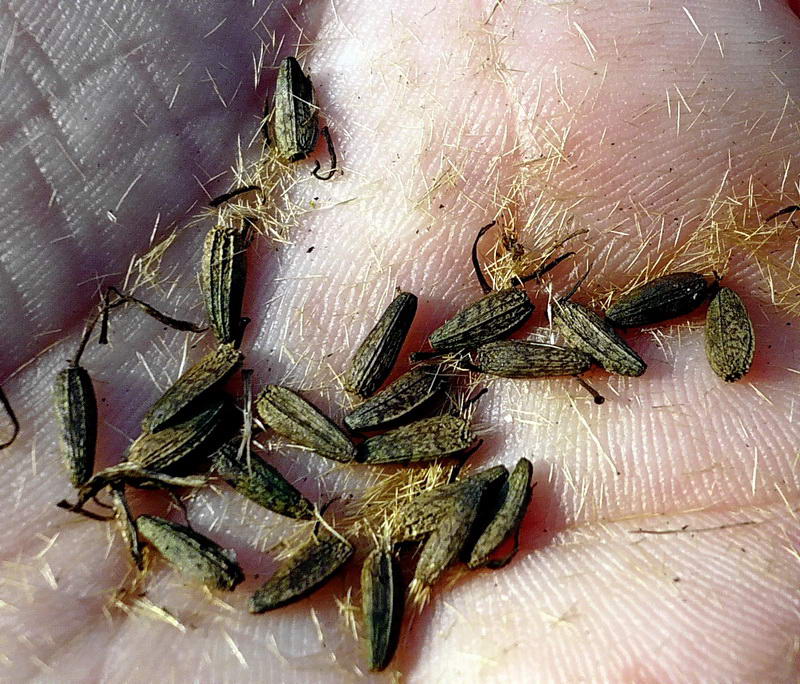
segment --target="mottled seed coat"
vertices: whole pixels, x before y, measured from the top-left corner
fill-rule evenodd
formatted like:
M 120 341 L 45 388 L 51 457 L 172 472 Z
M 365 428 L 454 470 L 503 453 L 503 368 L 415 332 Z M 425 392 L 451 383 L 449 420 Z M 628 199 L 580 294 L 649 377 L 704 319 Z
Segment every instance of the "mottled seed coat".
M 356 448 L 339 427 L 309 402 L 288 388 L 275 385 L 267 385 L 256 399 L 256 407 L 261 418 L 268 426 L 294 443 L 307 447 L 322 456 L 342 462 L 349 462 L 355 457 Z
M 279 64 L 274 99 L 274 110 L 273 133 L 277 153 L 280 158 L 290 162 L 298 161 L 307 157 L 314 149 L 318 134 L 318 114 L 312 82 L 306 75 L 295 58 L 288 56 Z
M 149 432 L 156 432 L 181 419 L 191 404 L 224 380 L 242 363 L 243 355 L 231 344 L 221 344 L 205 355 L 200 360 L 181 375 L 176 381 L 149 409 L 142 420 L 142 430 Z
M 386 309 L 377 323 L 359 346 L 351 361 L 349 369 L 342 380 L 346 389 L 361 396 L 371 396 L 384 382 L 393 368 L 414 318 L 417 307 L 417 296 L 407 292 L 400 292 Z
M 182 574 L 211 588 L 232 591 L 244 578 L 244 574 L 230 553 L 211 540 L 185 527 L 155 516 L 141 515 L 135 521 L 141 535 L 151 543 L 167 561 Z
M 589 369 L 592 364 L 592 359 L 580 351 L 543 343 L 514 340 L 494 341 L 476 349 L 476 366 L 481 372 L 505 378 L 531 378 L 579 374 Z
M 242 333 L 241 314 L 246 275 L 246 251 L 249 239 L 246 229 L 232 226 L 217 225 L 210 230 L 206 236 L 201 264 L 201 287 L 206 313 L 215 336 L 221 344 L 238 343 Z
M 486 343 L 506 336 L 524 324 L 534 311 L 534 306 L 524 289 L 508 288 L 490 293 L 467 306 L 429 335 L 429 343 L 435 351 L 443 353 L 472 349 Z
M 356 431 L 372 429 L 395 422 L 411 414 L 441 392 L 447 381 L 437 367 L 423 366 L 411 370 L 401 376 L 387 387 L 357 407 L 344 418 L 344 423 L 352 430 Z
M 581 304 L 568 300 L 561 300 L 554 303 L 553 310 L 553 320 L 568 345 L 588 355 L 598 362 L 608 372 L 625 376 L 641 376 L 646 369 L 646 364 L 616 333 L 611 326 L 598 315 Z
M 703 275 L 690 272 L 678 272 L 656 278 L 635 288 L 626 294 L 616 299 L 605 315 L 607 321 L 617 327 L 629 327 L 650 325 L 690 313 L 705 300 L 709 292 L 708 283 Z
M 313 516 L 313 508 L 310 502 L 273 467 L 252 453 L 249 461 L 243 456 L 239 456 L 241 437 L 237 436 L 223 444 L 211 457 L 213 468 L 225 481 L 239 493 L 258 504 L 268 509 L 291 518 L 308 519 Z
M 88 373 L 82 366 L 67 366 L 57 374 L 54 387 L 54 400 L 56 413 L 60 426 L 60 433 L 64 460 L 70 475 L 70 480 L 75 487 L 79 487 L 88 481 L 92 474 L 94 464 L 97 432 L 97 403 L 92 383 Z
M 249 608 L 250 613 L 260 613 L 274 609 L 300 599 L 320 586 L 341 568 L 353 554 L 353 547 L 349 542 L 324 529 L 285 561 L 268 580 L 250 597 Z
M 466 420 L 456 416 L 444 415 L 417 421 L 397 428 L 383 434 L 368 438 L 358 448 L 358 460 L 368 464 L 404 463 L 425 461 L 455 455 L 468 449 L 475 441 L 476 437 Z
M 403 604 L 403 591 L 401 574 L 395 557 L 390 549 L 376 548 L 367 556 L 362 567 L 361 578 L 362 610 L 368 665 L 371 671 L 382 671 L 389 663 L 396 649 L 399 629 L 402 620 Z
M 752 323 L 744 303 L 736 292 L 726 287 L 721 287 L 709 306 L 706 321 L 705 343 L 707 356 L 712 369 L 718 376 L 727 382 L 739 381 L 750 369 L 755 351 L 755 337 Z

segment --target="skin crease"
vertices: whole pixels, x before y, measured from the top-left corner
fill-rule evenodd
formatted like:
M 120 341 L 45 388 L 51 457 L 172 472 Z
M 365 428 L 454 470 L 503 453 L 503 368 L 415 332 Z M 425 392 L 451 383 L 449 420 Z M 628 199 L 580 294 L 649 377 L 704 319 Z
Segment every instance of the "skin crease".
M 4 386 L 24 426 L 18 442 L 5 452 L 0 497 L 7 524 L 0 530 L 0 673 L 7 680 L 340 682 L 358 679 L 365 660 L 333 604 L 357 583 L 357 566 L 302 603 L 260 617 L 246 614 L 246 598 L 276 566 L 270 548 L 297 525 L 253 508 L 222 486 L 201 492 L 188 505 L 194 528 L 237 552 L 248 579 L 234 594 L 210 596 L 160 563 L 121 609 L 110 604 L 130 568 L 113 526 L 76 518 L 52 505 L 72 492 L 57 453 L 50 394 L 53 376 L 73 351 L 100 284 L 121 283 L 132 256 L 146 251 L 154 225 L 159 239 L 186 222 L 211 193 L 222 192 L 238 139 L 252 137 L 277 59 L 294 51 L 299 25 L 324 116 L 334 134 L 345 173 L 325 185 L 309 177 L 311 162 L 301 162 L 288 199 L 303 211 L 287 245 L 259 239 L 251 247 L 246 313 L 253 318 L 244 343 L 256 386 L 285 381 L 342 417 L 334 378 L 397 284 L 421 296 L 411 352 L 449 315 L 480 294 L 467 260 L 470 241 L 522 176 L 530 189 L 511 210 L 522 227 L 539 197 L 568 206 L 575 227 L 589 228 L 578 262 L 553 272 L 554 292 L 564 292 L 591 260 L 594 276 L 575 297 L 584 303 L 611 284 L 624 284 L 673 241 L 685 242 L 717 197 L 744 197 L 752 186 L 762 216 L 798 201 L 796 143 L 800 28 L 788 5 L 770 0 L 678 3 L 621 2 L 531 3 L 400 3 L 390 12 L 362 2 L 286 4 L 197 1 L 189 13 L 181 2 L 79 3 L 9 0 L 0 13 L 2 192 L 6 216 L 1 278 Z M 741 384 L 725 385 L 706 366 L 701 327 L 665 327 L 663 337 L 634 332 L 626 337 L 650 365 L 642 379 L 591 378 L 609 402 L 597 407 L 569 381 L 495 382 L 476 413 L 486 442 L 470 463 L 513 465 L 521 455 L 532 459 L 537 484 L 516 559 L 502 571 L 449 575 L 425 611 L 405 622 L 402 649 L 391 666 L 412 681 L 786 682 L 798 675 L 798 509 L 797 318 L 771 305 L 764 273 L 745 252 L 735 253 L 724 282 L 745 297 L 758 337 L 754 370 Z M 147 408 L 188 359 L 198 359 L 211 342 L 165 330 L 132 311 L 115 319 L 110 347 L 90 349 L 84 360 L 94 379 L 101 415 L 98 467 L 116 462 Z M 201 319 L 195 272 L 206 223 L 182 232 L 162 262 L 161 285 L 139 293 L 184 318 Z M 363 469 L 335 467 L 304 452 L 283 450 L 269 459 L 317 503 L 364 486 Z M 759 253 L 789 264 L 798 234 L 789 228 Z M 166 512 L 162 497 L 133 500 L 138 512 Z M 174 626 L 147 616 L 144 598 L 178 619 Z M 252 59 L 266 41 L 263 78 L 254 90 Z M 546 325 L 544 296 L 531 284 L 537 307 L 533 325 Z M 557 139 L 565 139 L 560 163 L 541 164 Z

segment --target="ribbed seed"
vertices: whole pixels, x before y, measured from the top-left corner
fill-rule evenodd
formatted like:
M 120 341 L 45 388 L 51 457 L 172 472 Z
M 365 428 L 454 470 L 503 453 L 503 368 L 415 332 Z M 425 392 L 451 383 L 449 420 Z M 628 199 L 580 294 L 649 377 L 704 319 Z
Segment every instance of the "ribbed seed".
M 241 363 L 243 356 L 232 344 L 221 344 L 203 357 L 179 377 L 176 381 L 149 409 L 142 420 L 142 429 L 147 432 L 157 432 L 172 423 L 177 422 L 185 415 L 187 408 L 207 392 L 228 377 Z
M 294 443 L 307 447 L 322 456 L 342 462 L 350 462 L 355 456 L 356 448 L 339 427 L 309 402 L 287 388 L 275 385 L 267 385 L 256 400 L 256 407 L 261 418 L 268 426 Z
M 92 474 L 94 464 L 97 430 L 97 405 L 92 383 L 88 373 L 82 366 L 67 366 L 57 374 L 54 387 L 54 397 L 56 414 L 60 424 L 60 430 L 64 460 L 70 474 L 70 480 L 75 487 L 79 487 L 88 481 Z
M 137 527 L 132 515 L 125 496 L 123 484 L 115 484 L 110 489 L 111 503 L 113 508 L 116 522 L 121 535 L 125 543 L 136 566 L 141 570 L 143 566 L 141 551 L 137 532 Z
M 224 480 L 240 494 L 268 509 L 291 518 L 310 519 L 313 514 L 313 508 L 309 501 L 274 468 L 256 455 L 251 454 L 249 462 L 243 457 L 239 456 L 241 437 L 237 436 L 223 444 L 211 457 L 213 468 Z
M 295 58 L 288 56 L 279 64 L 274 99 L 274 115 L 273 128 L 275 144 L 278 156 L 282 159 L 293 162 L 306 158 L 315 147 L 318 133 L 318 114 L 312 82 L 306 75 Z
M 429 337 L 429 343 L 435 351 L 443 353 L 475 348 L 486 343 L 506 336 L 524 324 L 534 311 L 534 306 L 524 290 L 515 288 L 509 288 L 491 292 L 463 309 L 432 333 Z
M 575 375 L 588 370 L 592 364 L 592 359 L 580 351 L 543 343 L 514 340 L 494 341 L 476 349 L 476 366 L 481 372 L 505 378 L 533 378 L 550 376 Z
M 362 611 L 369 669 L 373 671 L 383 670 L 389 663 L 396 649 L 399 629 L 402 620 L 403 602 L 402 580 L 396 559 L 390 549 L 375 548 L 364 561 L 361 574 Z
M 212 395 L 205 398 L 197 408 L 198 412 L 185 421 L 163 429 L 155 433 L 143 433 L 128 447 L 127 460 L 132 463 L 148 470 L 161 472 L 185 466 L 188 461 L 205 451 L 205 455 L 209 455 L 215 446 L 230 405 L 226 397 L 219 395 Z
M 476 437 L 466 420 L 456 416 L 444 415 L 417 421 L 382 434 L 366 439 L 358 448 L 358 460 L 368 464 L 379 464 L 417 462 L 430 460 L 455 455 L 469 448 L 475 441 Z
M 439 393 L 445 385 L 445 378 L 440 373 L 438 367 L 422 366 L 411 370 L 400 377 L 383 390 L 361 404 L 344 418 L 344 423 L 352 430 L 356 431 L 373 429 L 399 420 L 412 413 Z
M 220 344 L 238 343 L 242 333 L 241 314 L 246 276 L 246 251 L 248 244 L 247 229 L 230 226 L 217 225 L 208 232 L 205 240 L 201 268 L 201 286 L 205 308 L 213 332 Z
M 350 363 L 350 367 L 343 379 L 344 388 L 363 397 L 371 396 L 384 382 L 393 368 L 414 318 L 417 307 L 417 296 L 407 292 L 400 292 L 383 313 L 377 323 L 358 347 Z
M 157 549 L 162 556 L 182 574 L 211 588 L 232 591 L 245 577 L 232 552 L 227 551 L 211 540 L 185 527 L 155 516 L 142 515 L 137 518 L 136 523 L 140 533 L 146 539 Z
M 353 547 L 349 542 L 323 528 L 319 533 L 284 562 L 266 583 L 259 588 L 250 598 L 248 610 L 252 613 L 260 613 L 274 609 L 300 599 L 320 586 L 341 568 L 353 553 Z
M 687 314 L 699 306 L 709 294 L 709 284 L 701 274 L 689 272 L 678 272 L 656 278 L 635 288 L 626 294 L 618 298 L 606 312 L 605 317 L 610 324 L 617 327 L 628 327 L 649 325 Z
M 706 319 L 705 345 L 708 360 L 714 372 L 726 382 L 734 382 L 743 377 L 750 369 L 754 355 L 755 341 L 753 326 L 746 308 L 739 295 L 729 288 L 721 287 L 709 306 Z
M 518 462 L 508 479 L 506 486 L 501 494 L 501 503 L 494 516 L 479 536 L 472 549 L 468 563 L 469 568 L 475 568 L 487 565 L 491 567 L 500 567 L 506 564 L 511 556 L 494 564 L 489 558 L 491 554 L 504 541 L 507 536 L 517 529 L 526 512 L 530 497 L 530 483 L 532 475 L 532 464 L 528 459 L 522 458 Z
M 610 325 L 594 312 L 578 303 L 563 299 L 553 303 L 553 320 L 568 345 L 588 355 L 600 364 L 608 372 L 625 376 L 641 376 L 646 369 L 646 364 L 616 333 Z

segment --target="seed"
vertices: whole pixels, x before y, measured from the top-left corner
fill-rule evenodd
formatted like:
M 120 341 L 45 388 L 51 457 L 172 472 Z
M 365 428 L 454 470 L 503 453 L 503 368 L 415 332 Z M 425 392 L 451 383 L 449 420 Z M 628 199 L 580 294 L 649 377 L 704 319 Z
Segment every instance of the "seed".
M 124 485 L 120 484 L 116 484 L 110 488 L 112 507 L 114 511 L 116 522 L 125 543 L 137 568 L 143 569 L 143 562 L 139 543 L 137 527 L 132 515 L 125 496 Z
M 375 548 L 364 561 L 361 574 L 362 611 L 368 658 L 368 666 L 371 671 L 382 671 L 389 663 L 396 649 L 399 628 L 402 620 L 403 598 L 402 578 L 394 555 L 390 549 Z
M 476 366 L 481 372 L 505 378 L 531 378 L 566 375 L 574 375 L 587 371 L 592 364 L 591 358 L 579 351 L 548 344 L 516 340 L 494 341 L 476 349 Z
M 205 240 L 201 268 L 201 286 L 205 308 L 213 332 L 218 341 L 223 344 L 232 343 L 238 344 L 243 331 L 241 313 L 246 277 L 246 252 L 249 242 L 248 229 L 231 226 L 217 225 L 208 232 Z
M 608 323 L 595 313 L 582 305 L 564 298 L 555 302 L 553 308 L 553 320 L 568 345 L 592 357 L 608 372 L 626 376 L 641 376 L 646 369 L 646 364 L 614 331 Z
M 417 421 L 382 434 L 366 439 L 358 448 L 358 461 L 370 464 L 381 464 L 425 461 L 455 455 L 468 449 L 475 441 L 476 437 L 466 420 L 456 416 L 444 415 Z
M 244 574 L 236 561 L 233 552 L 224 549 L 208 538 L 195 532 L 187 527 L 179 525 L 158 517 L 149 515 L 142 515 L 137 518 L 137 526 L 140 532 L 180 573 L 209 587 L 231 591 L 244 580 Z
M 185 466 L 187 461 L 205 451 L 207 455 L 215 445 L 226 418 L 229 414 L 230 402 L 224 395 L 212 395 L 203 399 L 197 407 L 197 413 L 185 421 L 163 429 L 155 433 L 142 433 L 127 449 L 127 460 L 143 469 L 160 472 L 166 472 L 180 466 Z
M 156 432 L 173 423 L 178 422 L 192 404 L 207 392 L 228 377 L 242 361 L 243 355 L 231 344 L 222 344 L 204 356 L 194 365 L 182 374 L 177 380 L 151 407 L 142 419 L 142 429 L 147 432 Z
M 499 498 L 501 502 L 499 507 L 473 546 L 468 563 L 470 569 L 485 566 L 496 568 L 502 567 L 508 563 L 517 551 L 518 543 L 515 543 L 515 548 L 506 558 L 495 561 L 490 560 L 489 556 L 505 539 L 513 531 L 517 531 L 520 523 L 527 509 L 531 491 L 530 484 L 532 473 L 532 465 L 528 459 L 521 458 L 509 477 L 506 485 Z
M 54 387 L 54 395 L 56 414 L 59 421 L 63 455 L 73 486 L 78 487 L 87 482 L 92 474 L 94 463 L 97 432 L 97 403 L 89 373 L 80 365 L 70 365 L 57 374 Z
M 710 288 L 705 278 L 700 274 L 689 272 L 678 272 L 656 278 L 637 287 L 617 299 L 606 312 L 606 321 L 617 327 L 629 327 L 649 325 L 687 314 L 699 306 L 706 299 Z
M 372 395 L 384 382 L 393 368 L 414 318 L 417 307 L 417 296 L 407 292 L 400 292 L 383 313 L 377 323 L 359 346 L 351 361 L 349 370 L 343 378 L 344 387 L 352 392 L 365 397 Z
M 256 407 L 263 421 L 274 430 L 294 443 L 310 448 L 321 456 L 343 462 L 350 462 L 355 456 L 356 448 L 339 427 L 309 402 L 287 388 L 275 385 L 267 385 L 256 400 Z
M 318 133 L 318 109 L 311 80 L 306 75 L 295 58 L 288 55 L 279 65 L 274 98 L 274 137 L 278 156 L 290 162 L 298 161 L 306 158 L 314 149 Z
M 743 377 L 750 369 L 754 354 L 755 342 L 753 327 L 745 305 L 737 293 L 727 287 L 722 287 L 711 302 L 707 311 L 705 344 L 707 357 L 713 371 L 726 382 L 734 382 Z
M 310 519 L 313 514 L 313 506 L 276 469 L 257 456 L 251 455 L 249 461 L 238 454 L 242 437 L 238 436 L 224 444 L 211 456 L 213 467 L 222 478 L 241 495 L 268 509 L 291 518 Z
M 440 369 L 422 366 L 405 373 L 383 390 L 360 405 L 344 418 L 344 423 L 352 430 L 356 431 L 373 429 L 399 420 L 412 413 L 439 393 L 445 385 L 445 377 L 439 373 Z
M 471 349 L 508 335 L 525 323 L 534 311 L 534 306 L 523 289 L 508 288 L 488 293 L 463 309 L 428 336 L 429 343 L 436 352 L 445 353 Z
M 300 599 L 320 586 L 343 566 L 353 553 L 353 546 L 342 537 L 327 530 L 322 530 L 281 565 L 268 581 L 259 588 L 250 598 L 248 610 L 252 613 L 260 613 L 274 609 Z

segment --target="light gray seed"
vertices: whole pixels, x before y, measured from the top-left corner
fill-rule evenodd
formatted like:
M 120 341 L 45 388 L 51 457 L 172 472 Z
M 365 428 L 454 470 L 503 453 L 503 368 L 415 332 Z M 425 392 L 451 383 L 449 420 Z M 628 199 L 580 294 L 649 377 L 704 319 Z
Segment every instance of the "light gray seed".
M 243 457 L 238 456 L 241 437 L 237 436 L 223 444 L 211 457 L 213 468 L 224 480 L 240 494 L 261 506 L 285 516 L 298 519 L 310 519 L 313 515 L 313 505 L 274 468 L 256 455 L 251 454 L 249 462 Z
M 606 370 L 611 373 L 626 376 L 640 376 L 646 371 L 646 364 L 616 333 L 611 326 L 598 315 L 581 304 L 568 300 L 561 300 L 554 303 L 553 310 L 553 320 L 568 345 L 588 355 L 595 360 Z
M 351 360 L 348 372 L 344 375 L 343 382 L 346 389 L 363 397 L 371 396 L 384 382 L 393 368 L 413 321 L 417 307 L 417 296 L 407 292 L 400 292 L 383 313 L 378 321 L 359 346 Z
M 510 534 L 516 530 L 525 514 L 530 499 L 532 470 L 532 463 L 527 459 L 521 458 L 510 475 L 503 493 L 503 500 L 494 516 L 477 539 L 472 549 L 468 563 L 469 568 L 475 568 L 490 564 L 490 555 L 506 538 Z
M 403 593 L 401 573 L 394 555 L 390 549 L 375 548 L 364 561 L 361 574 L 362 613 L 367 653 L 368 666 L 371 671 L 381 671 L 387 666 L 394 654 L 396 648 L 399 629 L 402 620 L 403 604 Z
M 699 306 L 708 297 L 709 285 L 703 275 L 690 272 L 678 272 L 656 278 L 637 287 L 626 294 L 616 299 L 605 315 L 607 321 L 617 327 L 629 327 L 649 325 L 687 314 Z
M 412 413 L 437 395 L 445 386 L 445 378 L 440 373 L 438 368 L 422 366 L 411 370 L 401 376 L 383 390 L 361 404 L 344 418 L 344 423 L 352 430 L 357 431 L 373 429 L 399 420 Z
M 257 397 L 256 407 L 262 420 L 277 433 L 295 443 L 313 450 L 321 456 L 343 462 L 348 462 L 354 459 L 357 450 L 341 429 L 309 402 L 290 389 L 275 385 L 267 385 Z
M 231 551 L 227 551 L 208 538 L 195 532 L 187 527 L 176 524 L 159 517 L 148 515 L 142 515 L 137 518 L 136 523 L 140 533 L 153 545 L 166 560 L 182 574 L 211 588 L 231 591 L 245 578 Z
M 324 529 L 284 562 L 269 579 L 249 599 L 249 612 L 260 613 L 274 609 L 300 599 L 320 586 L 341 568 L 353 554 L 353 547 L 349 542 Z
M 230 226 L 217 225 L 210 230 L 205 238 L 201 267 L 201 288 L 207 316 L 216 339 L 223 344 L 239 342 L 242 332 L 241 313 L 246 277 L 246 250 L 248 246 L 249 238 L 247 229 Z
M 126 455 L 128 461 L 144 469 L 162 472 L 185 466 L 191 459 L 204 451 L 207 456 L 214 447 L 229 414 L 230 404 L 228 399 L 222 395 L 212 395 L 204 398 L 198 405 L 196 414 L 182 422 L 163 429 L 155 433 L 143 433 L 129 446 Z
M 534 378 L 552 376 L 575 375 L 590 369 L 593 360 L 582 352 L 575 350 L 548 344 L 516 340 L 493 341 L 476 349 L 476 366 L 481 372 L 505 378 Z
M 318 114 L 312 82 L 306 75 L 295 58 L 288 56 L 279 64 L 274 99 L 274 110 L 273 133 L 278 156 L 286 161 L 293 162 L 306 158 L 314 149 L 318 134 Z
M 524 289 L 508 288 L 490 293 L 467 306 L 429 335 L 429 343 L 435 351 L 445 353 L 474 348 L 486 343 L 506 336 L 524 324 L 534 311 L 534 306 Z
M 88 373 L 82 366 L 69 366 L 57 374 L 54 386 L 54 400 L 57 417 L 59 421 L 63 455 L 73 486 L 80 487 L 91 478 L 94 464 L 97 432 L 97 403 L 92 383 Z
M 176 381 L 149 409 L 142 420 L 142 429 L 147 432 L 156 432 L 179 420 L 184 416 L 187 409 L 191 404 L 224 380 L 241 364 L 243 356 L 231 343 L 220 345 L 206 354 L 195 364 L 183 373 Z
M 476 437 L 466 420 L 456 416 L 444 415 L 417 421 L 397 428 L 383 434 L 368 438 L 358 448 L 358 461 L 370 464 L 404 463 L 425 461 L 454 455 L 463 452 L 475 442 Z
M 733 382 L 742 378 L 750 369 L 755 351 L 755 338 L 752 323 L 744 303 L 736 292 L 726 287 L 721 287 L 707 310 L 705 340 L 706 354 L 712 369 L 721 378 L 727 382 Z

